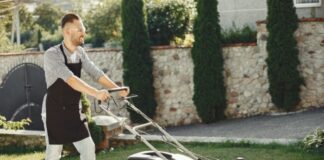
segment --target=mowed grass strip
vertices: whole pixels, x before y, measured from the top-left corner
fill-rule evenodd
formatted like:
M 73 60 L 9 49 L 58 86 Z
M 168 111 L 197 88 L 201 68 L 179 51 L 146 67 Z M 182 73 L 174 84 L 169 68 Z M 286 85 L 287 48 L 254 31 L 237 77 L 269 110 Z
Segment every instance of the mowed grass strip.
M 301 144 L 279 145 L 281 144 L 252 144 L 247 142 L 235 143 L 227 142 L 225 143 L 183 143 L 187 148 L 195 153 L 202 155 L 211 159 L 230 160 L 234 160 L 238 157 L 242 157 L 247 160 L 307 160 L 324 160 L 324 152 L 306 152 L 302 149 Z M 4 148 L 0 148 L 0 160 L 40 160 L 44 159 L 45 153 L 44 148 L 37 148 L 33 149 L 14 147 L 8 147 Z M 144 144 L 140 143 L 139 144 L 131 145 L 123 147 L 119 147 L 109 151 L 103 151 L 97 154 L 97 160 L 126 160 L 129 155 L 142 151 L 149 150 Z M 179 153 L 176 149 L 165 144 L 160 142 L 152 142 L 159 150 L 164 151 L 175 153 Z M 62 158 L 62 160 L 79 160 L 79 156 L 67 156 Z

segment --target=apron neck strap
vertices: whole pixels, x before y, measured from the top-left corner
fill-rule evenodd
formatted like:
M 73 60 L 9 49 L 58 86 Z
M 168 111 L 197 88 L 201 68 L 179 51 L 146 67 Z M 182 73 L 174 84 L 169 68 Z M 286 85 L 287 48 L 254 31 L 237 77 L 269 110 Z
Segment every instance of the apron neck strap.
M 67 63 L 67 58 L 64 51 L 63 46 L 61 43 L 60 48 L 62 54 L 63 54 L 65 62 L 66 65 Z

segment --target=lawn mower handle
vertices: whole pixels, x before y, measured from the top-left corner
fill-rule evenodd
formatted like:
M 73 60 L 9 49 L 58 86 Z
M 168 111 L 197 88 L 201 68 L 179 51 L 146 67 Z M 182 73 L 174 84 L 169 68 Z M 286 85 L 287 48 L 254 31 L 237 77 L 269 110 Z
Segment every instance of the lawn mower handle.
M 129 87 L 118 87 L 116 88 L 112 88 L 107 90 L 109 93 L 118 92 L 118 91 L 127 90 L 125 91 L 129 90 Z
M 110 93 L 117 92 L 121 91 L 126 90 L 126 91 L 129 90 L 129 87 L 127 87 L 123 86 L 125 87 L 120 87 L 108 89 L 106 90 Z M 138 96 L 137 95 L 132 95 L 128 98 L 133 98 Z M 100 100 L 98 100 L 98 104 L 101 104 L 102 101 Z M 126 98 L 127 100 L 127 97 L 125 97 Z

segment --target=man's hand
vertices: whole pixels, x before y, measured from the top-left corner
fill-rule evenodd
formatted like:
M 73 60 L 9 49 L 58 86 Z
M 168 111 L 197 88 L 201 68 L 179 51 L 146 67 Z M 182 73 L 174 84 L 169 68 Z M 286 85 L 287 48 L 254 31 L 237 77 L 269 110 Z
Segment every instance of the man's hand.
M 104 101 L 108 100 L 110 97 L 110 95 L 107 90 L 100 90 L 98 91 L 97 92 L 95 98 L 99 100 Z
M 128 89 L 124 90 L 118 92 L 120 97 L 125 97 L 129 94 L 130 90 L 129 87 L 125 87 Z

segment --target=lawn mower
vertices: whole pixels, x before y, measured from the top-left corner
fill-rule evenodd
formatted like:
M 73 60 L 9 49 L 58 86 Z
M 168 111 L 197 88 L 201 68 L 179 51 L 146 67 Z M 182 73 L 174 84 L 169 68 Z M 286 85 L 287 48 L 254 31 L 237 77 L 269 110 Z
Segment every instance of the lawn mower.
M 103 111 L 118 121 L 122 127 L 126 129 L 133 135 L 135 139 L 140 141 L 144 143 L 151 151 L 145 151 L 133 154 L 128 157 L 128 160 L 210 160 L 210 159 L 194 153 L 190 151 L 185 147 L 181 144 L 173 137 L 168 133 L 159 125 L 137 108 L 134 104 L 130 102 L 132 98 L 136 97 L 138 95 L 131 95 L 127 97 L 122 97 L 116 98 L 113 96 L 109 97 L 114 103 L 118 107 L 120 107 L 119 103 L 123 103 L 129 109 L 133 110 L 147 120 L 147 123 L 142 124 L 133 126 L 128 125 L 125 121 L 121 121 L 119 117 L 112 112 L 109 107 L 109 102 L 105 103 L 98 101 L 95 105 L 95 111 L 98 107 Z M 162 141 L 173 146 L 183 154 L 166 152 L 164 151 L 160 151 L 156 148 L 147 140 L 143 137 L 140 130 L 148 126 L 152 126 L 160 131 L 162 135 Z M 116 92 L 127 89 L 127 87 L 122 87 L 106 90 L 110 93 Z

